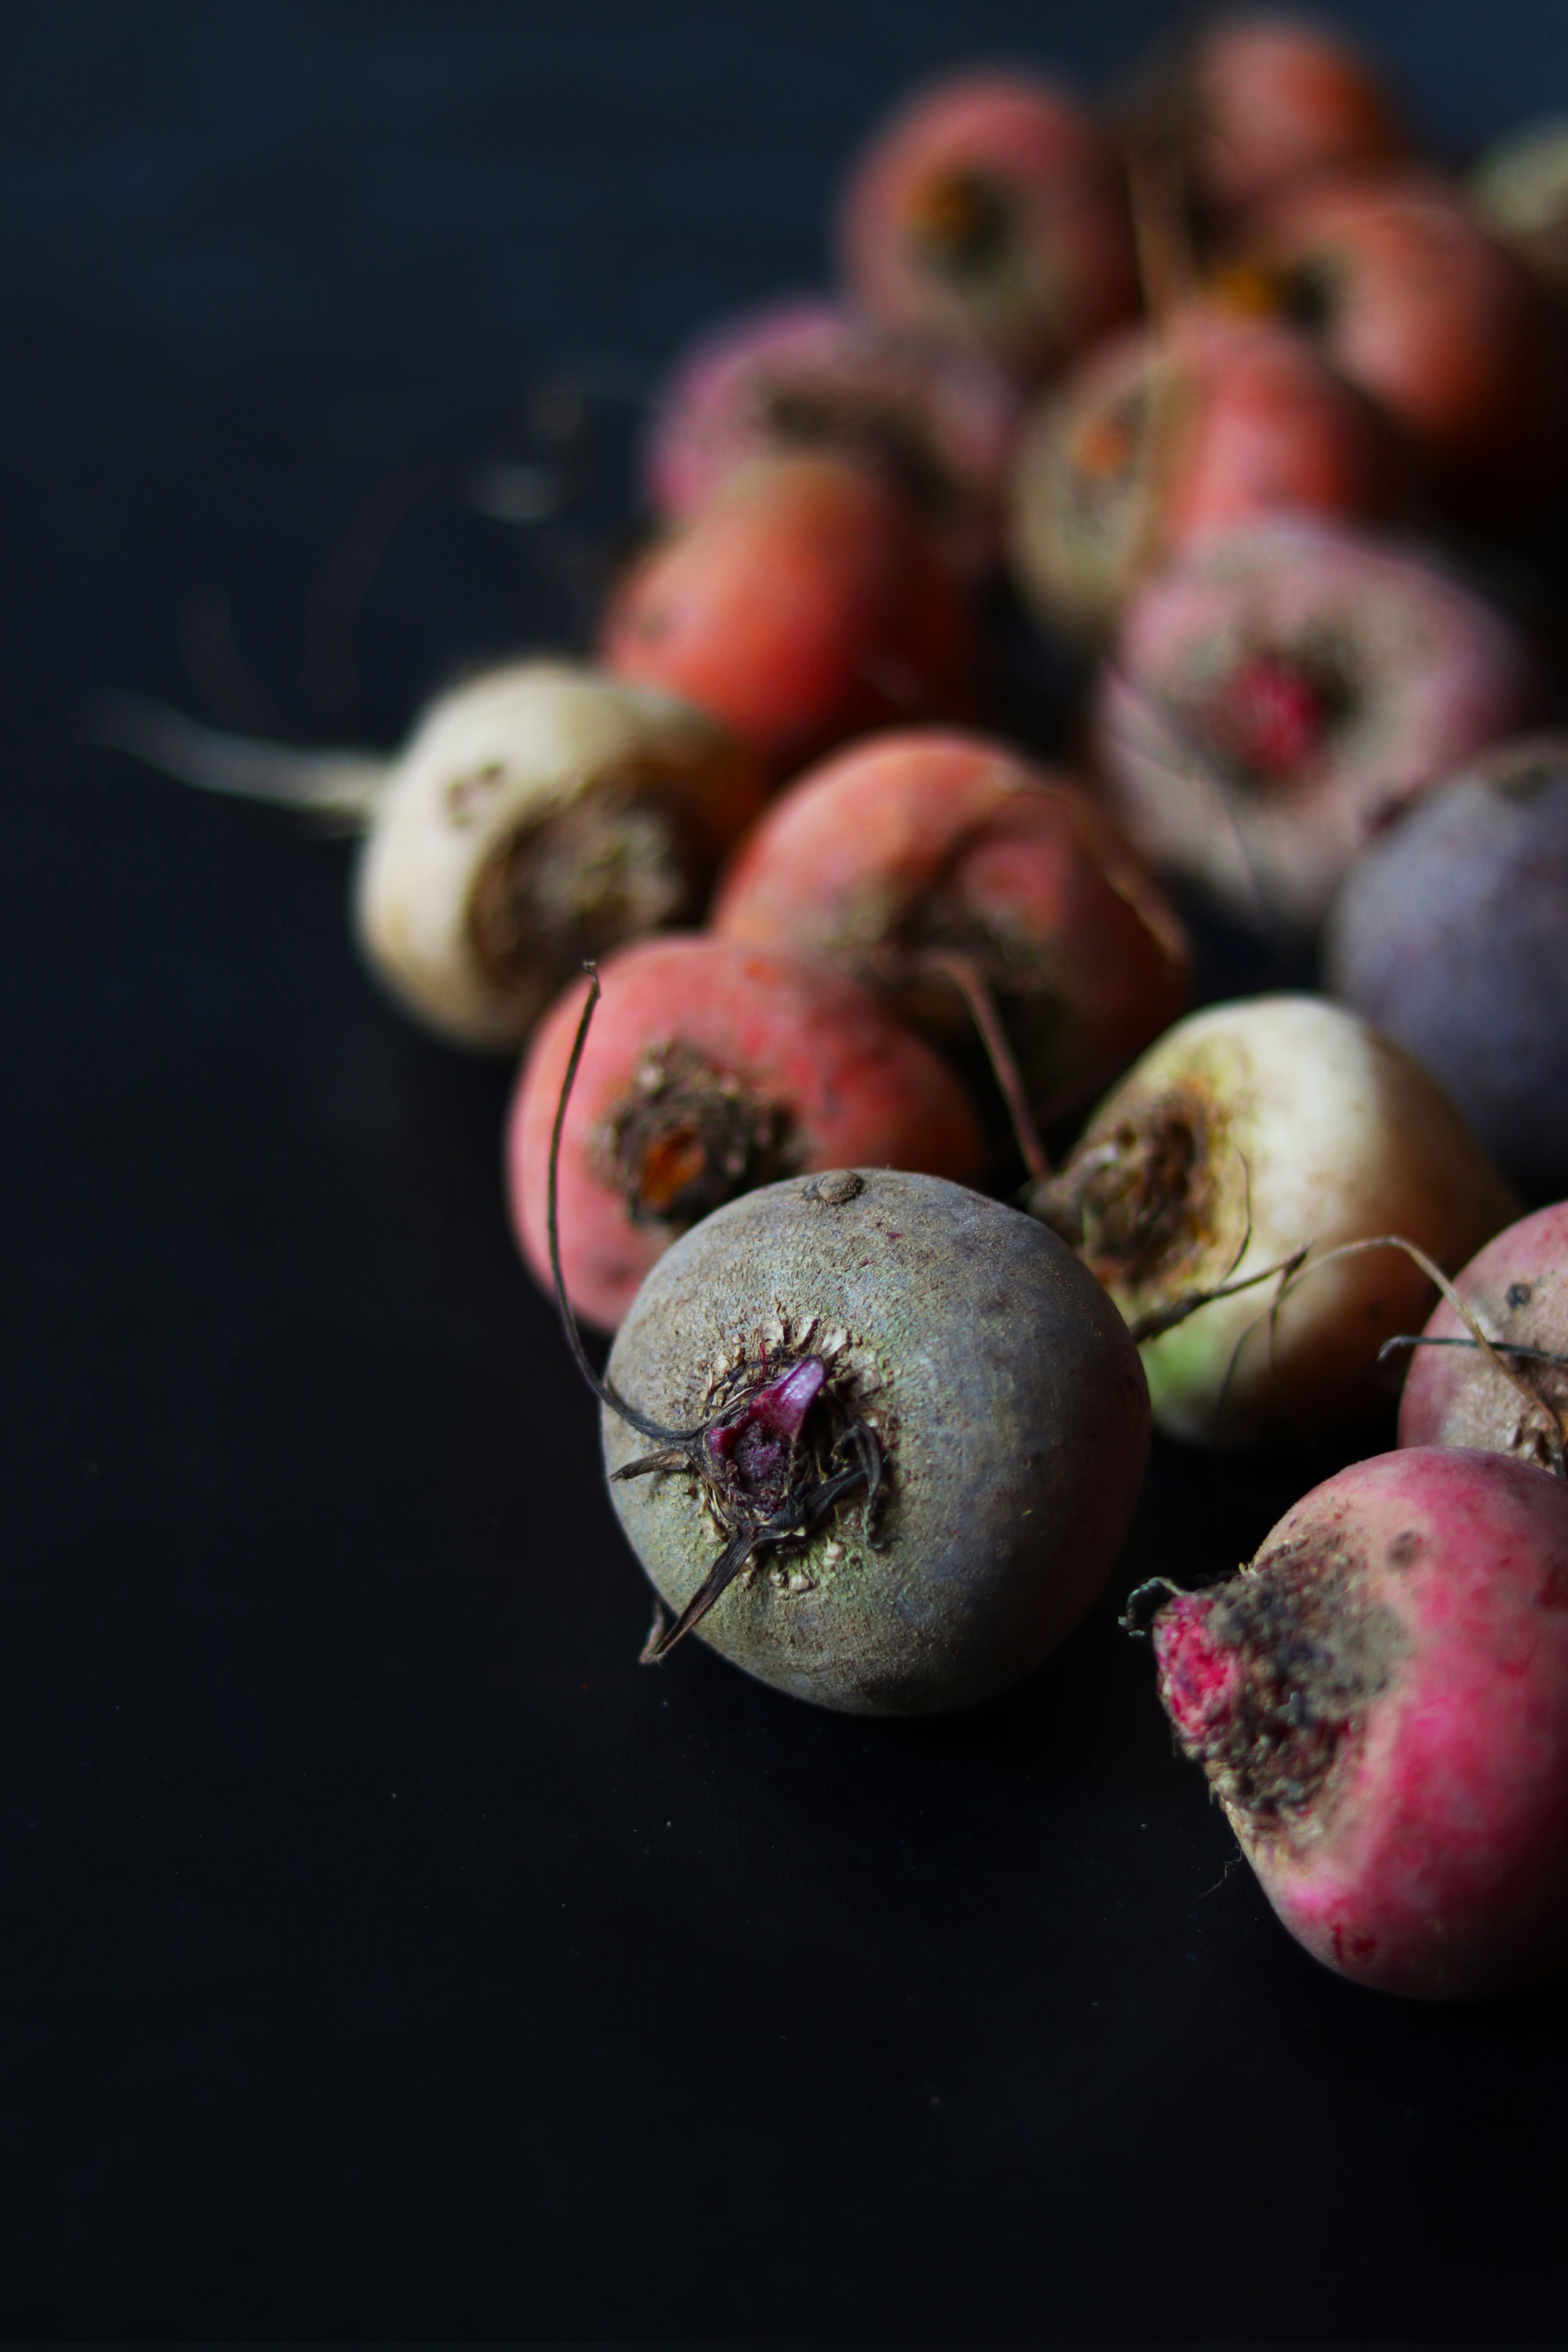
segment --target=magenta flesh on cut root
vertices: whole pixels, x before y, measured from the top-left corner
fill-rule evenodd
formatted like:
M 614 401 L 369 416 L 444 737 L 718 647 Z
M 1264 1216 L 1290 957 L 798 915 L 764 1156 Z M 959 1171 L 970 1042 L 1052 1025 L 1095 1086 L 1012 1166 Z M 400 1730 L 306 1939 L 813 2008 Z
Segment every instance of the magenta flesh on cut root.
M 1201 1595 L 1181 1594 L 1163 1610 L 1152 1634 L 1165 1706 L 1185 1742 L 1195 1751 L 1204 1751 L 1216 1733 L 1227 1728 L 1232 1719 L 1240 1675 L 1240 1663 L 1235 1651 L 1215 1641 L 1209 1626 L 1214 1602 Z

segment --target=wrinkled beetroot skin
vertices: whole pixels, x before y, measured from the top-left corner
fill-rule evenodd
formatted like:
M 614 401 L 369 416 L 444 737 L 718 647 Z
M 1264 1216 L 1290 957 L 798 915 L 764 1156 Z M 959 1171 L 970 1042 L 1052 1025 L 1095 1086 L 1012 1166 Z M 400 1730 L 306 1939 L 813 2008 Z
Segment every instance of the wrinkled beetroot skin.
M 1337 1972 L 1375 1989 L 1424 1998 L 1480 1997 L 1550 1976 L 1568 1965 L 1568 1487 L 1546 1473 L 1486 1452 L 1420 1448 L 1355 1464 L 1305 1496 L 1275 1528 L 1252 1564 L 1223 1585 L 1170 1601 L 1152 1620 L 1161 1695 L 1184 1752 L 1201 1763 L 1279 1919 L 1310 1952 Z
M 722 322 L 685 352 L 657 398 L 642 465 L 645 494 L 660 520 L 675 523 L 695 512 L 740 466 L 761 456 L 827 450 L 887 474 L 912 500 L 956 571 L 971 578 L 989 568 L 996 553 L 1002 485 L 1021 421 L 1021 399 L 1006 376 L 980 354 L 897 335 L 826 299 L 805 299 L 773 304 Z
M 1498 1452 L 1544 1468 L 1552 1465 L 1550 1433 L 1542 1412 L 1533 1412 L 1510 1381 L 1473 1346 L 1443 1344 L 1415 1349 L 1401 1400 L 1398 1433 L 1401 1446 L 1464 1446 Z M 1489 1339 L 1568 1358 L 1568 1202 L 1539 1210 L 1501 1231 L 1455 1278 L 1455 1288 L 1478 1318 Z M 1559 1416 L 1568 1414 L 1568 1366 L 1506 1357 L 1548 1409 Z M 1470 1336 L 1454 1307 L 1443 1299 L 1426 1322 L 1424 1337 L 1444 1341 L 1462 1341 Z

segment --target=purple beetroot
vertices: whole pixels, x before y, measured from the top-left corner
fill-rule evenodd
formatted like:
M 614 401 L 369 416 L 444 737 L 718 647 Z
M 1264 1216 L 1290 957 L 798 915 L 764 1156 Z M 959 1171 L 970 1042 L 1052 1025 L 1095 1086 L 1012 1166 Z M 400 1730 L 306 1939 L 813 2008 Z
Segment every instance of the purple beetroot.
M 1162 1698 L 1184 1753 L 1201 1765 L 1272 1906 L 1291 1934 L 1329 1968 L 1370 1988 L 1426 1998 L 1479 1997 L 1545 1978 L 1568 1966 L 1568 1487 L 1541 1470 L 1487 1453 L 1419 1447 L 1358 1463 L 1309 1494 L 1277 1526 L 1252 1563 L 1223 1585 L 1168 1599 L 1152 1619 Z
M 1352 865 L 1331 910 L 1324 944 L 1329 988 L 1403 1045 L 1431 1071 L 1499 1161 L 1530 1191 L 1551 1193 L 1568 1184 L 1568 735 L 1542 735 L 1499 745 L 1451 782 L 1426 797 Z

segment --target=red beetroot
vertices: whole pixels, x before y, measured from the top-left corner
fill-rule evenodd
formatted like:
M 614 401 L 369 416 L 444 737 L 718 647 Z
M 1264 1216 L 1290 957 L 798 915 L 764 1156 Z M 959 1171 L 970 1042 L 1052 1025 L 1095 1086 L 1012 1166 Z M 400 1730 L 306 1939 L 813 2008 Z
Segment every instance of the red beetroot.
M 1431 173 L 1406 173 L 1373 181 L 1331 180 L 1282 200 L 1263 228 L 1258 252 L 1292 313 L 1312 332 L 1332 366 L 1382 405 L 1425 453 L 1453 495 L 1472 507 L 1533 498 L 1563 477 L 1565 446 L 1561 419 L 1568 392 L 1568 350 L 1562 320 L 1525 266 L 1482 234 L 1455 190 Z
M 1395 516 L 1409 505 L 1412 467 L 1394 430 L 1364 397 L 1334 375 L 1301 336 L 1285 326 L 1228 316 L 1195 299 L 1155 327 L 1134 328 L 1090 355 L 1034 414 L 1021 444 L 1011 483 L 1009 548 L 1021 586 L 1044 620 L 1093 631 L 1112 621 L 1142 575 L 1204 534 L 1289 510 L 1373 518 Z
M 560 1234 L 567 1296 L 581 1317 L 604 1329 L 616 1328 L 648 1270 L 685 1227 L 741 1193 L 792 1173 L 858 1165 L 899 1167 L 963 1181 L 977 1171 L 981 1148 L 973 1113 L 961 1086 L 931 1051 L 850 976 L 801 958 L 761 953 L 704 936 L 641 941 L 605 961 L 603 1001 L 588 1041 L 563 1125 L 560 1170 Z M 546 1213 L 550 1139 L 587 983 L 568 990 L 541 1024 L 513 1099 L 507 1138 L 508 1186 L 513 1225 L 531 1269 L 544 1286 L 551 1285 Z
M 1501 1360 L 1539 1402 L 1535 1406 L 1476 1345 L 1462 1318 L 1445 1298 L 1424 1327 L 1426 1344 L 1414 1350 L 1400 1405 L 1398 1433 L 1401 1446 L 1445 1445 L 1483 1448 L 1549 1469 L 1568 1431 L 1568 1202 L 1545 1207 L 1509 1226 L 1486 1245 L 1454 1279 L 1454 1286 L 1497 1349 Z
M 684 356 L 658 395 L 643 461 L 648 502 L 663 520 L 680 520 L 693 512 L 740 467 L 757 457 L 816 450 L 848 457 L 889 476 L 918 507 L 955 570 L 971 576 L 986 569 L 995 556 L 1003 478 L 1016 437 L 1021 404 L 1010 381 L 981 354 L 891 334 L 835 303 L 800 299 L 750 312 L 710 331 Z
M 1239 210 L 1313 177 L 1393 163 L 1406 153 L 1407 141 L 1392 99 L 1363 56 L 1324 26 L 1288 15 L 1262 11 L 1219 18 L 1200 34 L 1160 93 L 1178 131 L 1190 186 L 1202 204 L 1220 212 Z
M 1112 142 L 1083 107 L 1058 88 L 1025 72 L 982 66 L 918 89 L 875 135 L 851 173 L 843 198 L 838 237 L 844 272 L 852 295 L 869 315 L 897 329 L 981 347 L 1027 379 L 1040 377 L 1138 308 L 1138 285 L 1122 173 Z
M 877 736 L 842 753 L 794 784 L 748 838 L 721 886 L 710 920 L 719 936 L 751 946 L 804 950 L 836 961 L 895 995 L 903 1013 L 952 1040 L 969 1026 L 960 998 L 931 967 L 931 953 L 960 951 L 994 993 L 1037 1108 L 1064 1093 L 1092 1094 L 1185 1009 L 1190 978 L 1188 945 L 1177 918 L 1110 821 L 1076 783 L 982 738 L 931 730 Z
M 1476 751 L 1527 723 L 1536 709 L 1539 683 L 1524 645 L 1503 614 L 1434 562 L 1400 546 L 1325 523 L 1281 520 L 1205 541 L 1132 599 L 1113 659 L 1102 668 L 1094 713 L 1097 749 L 1112 803 L 1136 845 L 1152 864 L 1187 874 L 1241 919 L 1262 929 L 1312 930 L 1352 860 L 1382 823 Z
M 804 456 L 756 462 L 728 479 L 707 506 L 642 557 L 612 599 L 602 627 L 600 658 L 612 674 L 673 692 L 723 720 L 772 773 L 784 774 L 851 734 L 899 719 L 965 717 L 972 708 L 977 650 L 968 605 L 918 517 L 893 486 L 839 458 Z
M 1168 1601 L 1152 1622 L 1163 1699 L 1184 1752 L 1201 1764 L 1278 1916 L 1307 1949 L 1335 1971 L 1377 1990 L 1429 1998 L 1483 1996 L 1551 1975 L 1568 1964 L 1568 1488 L 1545 1473 L 1489 1453 L 1418 1448 L 1357 1463 L 1304 1497 L 1274 1529 L 1251 1566 L 1217 1588 Z

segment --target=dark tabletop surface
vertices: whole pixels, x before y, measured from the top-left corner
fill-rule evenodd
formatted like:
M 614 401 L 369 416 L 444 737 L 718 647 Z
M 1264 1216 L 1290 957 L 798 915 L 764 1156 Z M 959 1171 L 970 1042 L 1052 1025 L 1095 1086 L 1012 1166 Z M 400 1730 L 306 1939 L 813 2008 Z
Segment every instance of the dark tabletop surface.
M 349 846 L 157 780 L 80 741 L 95 697 L 125 687 L 282 736 L 387 743 L 454 670 L 522 642 L 580 643 L 604 568 L 632 525 L 626 457 L 639 393 L 687 333 L 731 304 L 821 278 L 826 205 L 854 140 L 912 73 L 977 52 L 1044 57 L 1100 79 L 1171 13 L 1133 0 L 793 0 L 786 5 L 51 0 L 0 22 L 4 619 L 0 638 L 5 1393 L 0 1429 L 0 2333 L 856 2339 L 1540 2337 L 1563 2333 L 1568 2031 L 1557 1992 L 1460 2011 L 1395 2004 L 1334 1981 L 1276 1927 L 1196 1774 L 1172 1758 L 1145 1654 L 1115 1631 L 1115 1604 L 1136 1577 L 1234 1565 L 1321 1465 L 1158 1455 L 1114 1594 L 1038 1677 L 982 1715 L 910 1727 L 833 1718 L 758 1688 L 696 1645 L 639 1671 L 648 1596 L 602 1496 L 594 1412 L 507 1237 L 497 1166 L 508 1070 L 461 1060 L 411 1030 L 363 976 L 342 920 Z M 1479 8 L 1389 0 L 1359 15 L 1451 149 L 1568 97 L 1568 27 L 1559 0 Z M 570 501 L 531 530 L 495 519 L 499 462 L 568 467 Z

